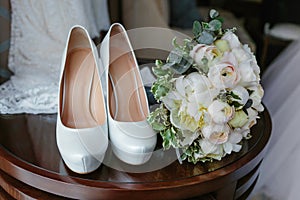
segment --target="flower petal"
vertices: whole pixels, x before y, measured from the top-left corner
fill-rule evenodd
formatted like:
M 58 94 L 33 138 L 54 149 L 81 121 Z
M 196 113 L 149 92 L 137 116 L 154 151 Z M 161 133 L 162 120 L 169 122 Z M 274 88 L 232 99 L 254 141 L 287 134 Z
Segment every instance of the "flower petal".
M 180 77 L 176 79 L 176 84 L 175 82 L 176 86 L 176 90 L 178 91 L 178 93 L 184 97 L 185 97 L 185 87 L 184 80 L 184 76 L 180 76 Z

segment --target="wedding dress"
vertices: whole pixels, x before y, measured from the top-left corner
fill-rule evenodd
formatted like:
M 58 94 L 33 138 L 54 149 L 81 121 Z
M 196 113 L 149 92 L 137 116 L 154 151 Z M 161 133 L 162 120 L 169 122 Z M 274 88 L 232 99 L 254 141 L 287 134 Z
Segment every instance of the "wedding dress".
M 11 42 L 9 56 L 9 68 L 14 74 L 9 81 L 0 86 L 0 112 L 12 114 L 17 113 L 53 113 L 57 112 L 57 104 L 58 82 L 61 58 L 68 32 L 73 25 L 78 24 L 84 26 L 88 30 L 91 37 L 99 36 L 100 30 L 107 30 L 110 24 L 106 0 L 53 0 L 49 1 L 31 0 L 11 0 L 12 13 L 11 36 Z
M 265 95 L 263 101 L 270 113 L 272 120 L 272 133 L 267 152 L 265 157 L 262 163 L 260 176 L 254 193 L 263 193 L 271 199 L 278 200 L 284 199 L 289 200 L 299 199 L 300 179 L 299 168 L 300 170 L 300 135 L 299 131 L 300 113 L 300 81 L 299 77 L 300 73 L 300 69 L 299 65 L 300 61 L 300 40 L 294 42 L 287 48 L 280 55 L 268 68 L 262 78 L 262 83 L 265 91 Z

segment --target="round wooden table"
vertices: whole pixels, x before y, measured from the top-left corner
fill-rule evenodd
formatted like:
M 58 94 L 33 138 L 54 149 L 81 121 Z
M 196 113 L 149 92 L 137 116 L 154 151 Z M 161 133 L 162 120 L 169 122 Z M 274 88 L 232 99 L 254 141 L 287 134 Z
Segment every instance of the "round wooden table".
M 94 173 L 82 175 L 69 171 L 62 161 L 56 145 L 55 131 L 56 123 L 56 115 L 31 115 L 27 114 L 15 115 L 0 115 L 0 199 L 70 199 L 144 199 L 203 199 L 207 198 L 224 199 L 245 199 L 253 188 L 259 175 L 259 166 L 264 156 L 271 131 L 271 120 L 267 110 L 261 113 L 257 124 L 251 130 L 252 138 L 244 142 L 242 150 L 238 153 L 232 153 L 220 161 L 201 163 L 195 165 L 185 162 L 181 164 L 176 160 L 163 168 L 148 172 L 136 173 L 114 169 L 103 163 Z M 115 158 L 111 152 L 107 152 L 106 159 L 118 162 L 124 167 L 130 167 Z M 167 159 L 168 154 L 161 151 L 160 157 L 152 158 L 144 166 L 150 166 L 154 159 Z M 137 169 L 143 166 L 136 166 Z

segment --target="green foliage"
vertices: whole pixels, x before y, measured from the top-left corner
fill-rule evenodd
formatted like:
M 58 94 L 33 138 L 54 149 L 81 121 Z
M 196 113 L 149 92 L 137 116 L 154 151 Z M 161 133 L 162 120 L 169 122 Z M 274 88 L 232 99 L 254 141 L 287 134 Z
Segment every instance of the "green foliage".
M 147 119 L 149 123 L 152 127 L 154 130 L 159 132 L 167 129 L 171 124 L 169 120 L 169 111 L 165 108 L 163 104 L 160 104 L 160 106 L 154 110 L 154 111 L 150 113 Z
M 170 53 L 167 59 L 165 66 L 166 67 L 170 68 L 174 73 L 179 74 L 183 74 L 191 67 L 193 63 L 193 59 L 189 56 L 189 53 L 192 49 L 193 45 L 192 45 L 190 40 L 184 40 L 184 45 L 182 46 L 178 45 L 175 37 L 172 42 L 174 48 Z
M 178 147 L 179 143 L 178 145 L 177 133 L 177 129 L 173 126 L 170 126 L 169 128 L 165 130 L 160 132 L 161 135 L 163 139 L 163 145 L 164 149 L 169 149 L 171 146 L 175 148 Z
M 220 158 L 216 155 L 212 154 L 206 155 L 202 153 L 201 147 L 198 140 L 195 140 L 190 146 L 183 148 L 183 152 L 181 156 L 181 158 L 183 161 L 186 160 L 191 163 L 195 164 L 200 161 L 200 162 L 204 162 L 208 161 L 212 162 L 214 158 L 215 159 L 219 160 Z
M 172 83 L 173 73 L 170 69 L 166 68 L 162 61 L 158 60 L 156 62 L 156 67 L 153 67 L 152 70 L 155 75 L 156 75 L 157 79 L 153 84 L 151 88 L 151 92 L 153 93 L 155 99 L 159 101 L 165 96 L 166 96 L 169 91 L 172 87 Z
M 238 96 L 239 95 L 234 94 L 231 90 L 230 92 L 227 92 L 226 97 L 227 103 L 232 106 L 233 106 L 237 109 L 240 109 L 244 106 L 237 101 L 242 99 Z
M 203 22 L 195 21 L 193 24 L 193 29 L 194 39 L 197 43 L 201 44 L 205 44 L 209 45 L 213 43 L 216 39 L 221 37 L 222 36 L 224 31 L 222 29 L 223 19 L 219 17 L 219 13 L 216 10 L 212 9 L 209 14 L 210 18 L 210 21 L 208 22 Z
M 195 37 L 200 35 L 202 31 L 202 27 L 200 22 L 198 21 L 194 21 L 193 26 L 193 27 L 192 31 Z
M 212 9 L 211 11 L 210 9 L 209 15 L 211 19 L 217 18 L 219 16 L 219 12 L 214 9 Z
M 147 119 L 150 125 L 152 126 L 153 130 L 158 131 L 162 137 L 163 141 L 163 145 L 164 149 L 168 149 L 172 146 L 173 147 L 178 147 L 177 129 L 171 124 L 169 118 L 170 114 L 168 110 L 165 108 L 163 104 L 160 104 L 160 106 L 150 113 Z

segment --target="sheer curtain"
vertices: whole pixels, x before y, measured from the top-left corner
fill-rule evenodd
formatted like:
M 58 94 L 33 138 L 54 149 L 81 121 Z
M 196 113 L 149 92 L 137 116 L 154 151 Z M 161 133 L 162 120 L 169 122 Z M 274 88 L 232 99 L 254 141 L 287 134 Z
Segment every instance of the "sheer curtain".
M 264 193 L 272 199 L 280 200 L 285 199 L 290 200 L 299 199 L 300 179 L 299 168 L 300 170 L 300 132 L 299 132 L 300 118 L 300 41 L 295 41 L 269 66 L 262 78 L 262 83 L 265 90 L 264 102 L 271 115 L 273 125 L 271 138 L 266 156 L 262 163 L 261 173 L 256 188 L 256 193 Z
M 49 1 L 43 0 L 11 0 L 12 13 L 11 36 L 11 43 L 9 55 L 9 68 L 14 74 L 9 81 L 0 86 L 0 113 L 55 113 L 57 106 L 57 96 L 58 82 L 62 53 L 66 42 L 68 31 L 73 25 L 78 24 L 86 27 L 92 37 L 99 36 L 100 30 L 107 30 L 110 24 L 109 20 L 108 9 L 106 0 L 53 0 Z

